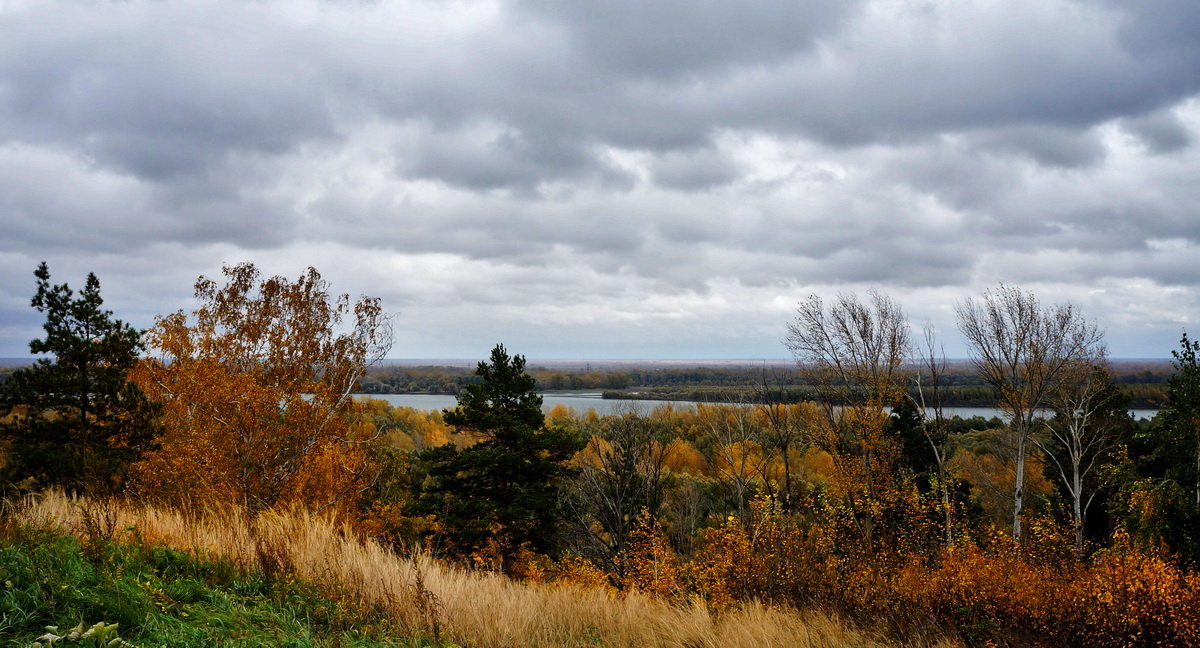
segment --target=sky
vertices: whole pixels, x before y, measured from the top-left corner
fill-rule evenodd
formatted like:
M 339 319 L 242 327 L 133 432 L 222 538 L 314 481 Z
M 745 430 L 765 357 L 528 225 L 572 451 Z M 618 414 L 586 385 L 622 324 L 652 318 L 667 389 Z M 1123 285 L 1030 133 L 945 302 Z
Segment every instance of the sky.
M 141 329 L 163 314 L 193 307 L 192 287 L 198 275 L 219 276 L 223 264 L 253 261 L 264 273 L 294 277 L 313 265 L 337 292 L 379 297 L 392 316 L 396 358 L 482 358 L 497 341 L 532 358 L 785 358 L 784 330 L 801 298 L 880 290 L 900 303 L 916 326 L 931 323 L 954 358 L 968 354 L 953 323 L 954 303 L 1004 283 L 1032 291 L 1045 303 L 1070 302 L 1104 328 L 1114 357 L 1165 357 L 1200 320 L 1200 6 L 1195 0 L 745 0 L 539 0 L 48 2 L 0 0 L 0 356 L 25 356 L 43 318 L 29 306 L 37 263 L 47 261 L 54 281 L 81 287 L 88 271 L 98 275 L 107 307 Z

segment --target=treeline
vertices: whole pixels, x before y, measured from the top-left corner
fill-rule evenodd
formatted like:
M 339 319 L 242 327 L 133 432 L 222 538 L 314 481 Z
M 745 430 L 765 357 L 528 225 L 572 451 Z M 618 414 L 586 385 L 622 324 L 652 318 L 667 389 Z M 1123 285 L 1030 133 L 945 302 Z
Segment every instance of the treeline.
M 370 394 L 402 394 L 407 393 L 456 394 L 467 385 L 476 384 L 480 381 L 469 369 L 458 367 L 432 366 L 374 369 L 359 380 L 359 392 Z M 528 372 L 536 379 L 539 390 L 614 390 L 627 389 L 635 384 L 630 373 L 622 371 L 607 372 L 597 371 L 568 372 L 532 367 Z
M 821 399 L 825 396 L 811 377 L 796 369 L 740 367 L 634 368 L 609 371 L 569 371 L 535 367 L 528 369 L 542 391 L 601 391 L 604 398 L 624 400 L 675 400 L 719 403 L 798 403 Z M 360 380 L 358 391 L 369 394 L 403 394 L 407 393 L 454 394 L 478 380 L 468 369 L 457 367 L 424 366 L 420 367 L 396 367 L 372 370 Z M 1159 409 L 1166 399 L 1168 378 L 1171 374 L 1170 363 L 1147 361 L 1113 361 L 1112 378 L 1133 409 Z M 942 389 L 945 407 L 996 407 L 996 391 L 981 378 L 968 362 L 949 364 Z M 910 398 L 918 395 L 917 388 L 911 385 L 907 387 Z
M 716 387 L 701 387 L 687 386 L 670 389 L 609 390 L 602 391 L 602 398 L 620 400 L 672 400 L 717 403 L 786 403 L 793 404 L 811 401 L 821 401 L 827 398 L 817 386 L 798 385 L 789 387 L 778 387 L 766 390 L 744 386 Z M 997 402 L 995 390 L 987 386 L 950 386 L 944 388 L 942 404 L 946 407 L 996 408 Z M 1121 384 L 1118 389 L 1128 401 L 1130 409 L 1160 409 L 1168 396 L 1165 384 Z M 905 397 L 914 398 L 919 397 L 919 389 L 908 386 Z M 841 406 L 847 403 L 834 401 Z

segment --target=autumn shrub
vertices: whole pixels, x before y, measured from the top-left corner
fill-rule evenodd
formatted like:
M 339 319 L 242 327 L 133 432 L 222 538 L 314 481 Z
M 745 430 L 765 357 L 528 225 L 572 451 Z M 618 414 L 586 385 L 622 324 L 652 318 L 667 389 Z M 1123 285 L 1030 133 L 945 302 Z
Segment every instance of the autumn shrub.
M 1078 641 L 1084 639 L 1096 646 L 1144 645 L 1149 646 L 1200 646 L 1200 574 L 1183 570 L 1167 556 L 1141 549 L 1122 541 L 1113 548 L 1102 553 L 1076 581 L 1072 599 L 1076 606 L 1075 616 L 1080 620 Z
M 1005 534 L 993 531 L 960 537 L 956 542 L 916 551 L 904 543 L 870 551 L 830 532 L 829 526 L 796 524 L 784 518 L 766 516 L 747 525 L 734 518 L 703 532 L 694 551 L 685 557 L 674 552 L 650 519 L 642 517 L 631 541 L 625 587 L 674 601 L 700 600 L 715 613 L 727 613 L 764 602 L 789 608 L 826 609 L 898 638 L 936 642 L 938 637 L 956 637 L 972 646 L 1100 646 L 1200 646 L 1200 575 L 1182 568 L 1171 556 L 1134 544 L 1120 536 L 1113 546 L 1084 561 L 1076 557 L 1069 531 L 1043 520 L 1030 519 L 1028 543 L 1019 547 Z
M 718 611 L 732 609 L 738 602 L 758 598 L 763 598 L 766 572 L 766 552 L 756 550 L 749 533 L 735 518 L 729 517 L 723 525 L 703 532 L 701 542 L 689 565 L 688 576 L 694 590 L 703 597 L 711 608 Z
M 986 550 L 973 542 L 948 548 L 930 559 L 911 557 L 890 582 L 880 581 L 879 600 L 892 601 L 892 617 L 922 615 L 929 621 L 954 630 L 972 644 L 1121 647 L 1126 646 L 1200 646 L 1200 577 L 1184 570 L 1166 556 L 1122 542 L 1088 562 L 1047 560 L 1015 546 L 996 543 Z
M 637 520 L 628 542 L 625 572 L 622 587 L 637 590 L 671 601 L 681 600 L 686 593 L 682 558 L 672 549 L 656 521 L 644 510 Z
M 978 545 L 968 543 L 947 549 L 931 559 L 913 558 L 907 561 L 881 594 L 900 608 L 953 628 L 970 642 L 997 641 L 1006 646 L 1013 638 L 1011 634 L 1019 632 L 1027 637 L 1045 636 L 1047 602 L 1055 596 L 1052 590 L 1046 590 L 1045 571 L 1023 560 L 1017 551 L 983 550 Z M 905 619 L 894 619 L 902 624 Z

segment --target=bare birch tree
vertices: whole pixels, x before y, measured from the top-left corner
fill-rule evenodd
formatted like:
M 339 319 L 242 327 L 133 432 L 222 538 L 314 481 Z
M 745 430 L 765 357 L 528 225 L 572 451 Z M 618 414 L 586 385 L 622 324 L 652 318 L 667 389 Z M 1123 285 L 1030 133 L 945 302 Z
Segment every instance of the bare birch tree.
M 796 319 L 789 323 L 785 343 L 804 371 L 815 378 L 824 410 L 824 424 L 809 431 L 815 445 L 828 453 L 833 460 L 837 487 L 862 541 L 872 544 L 875 525 L 883 510 L 892 477 L 896 443 L 887 436 L 885 408 L 895 402 L 903 390 L 902 365 L 909 352 L 910 342 L 909 326 L 901 306 L 885 295 L 871 290 L 869 304 L 864 304 L 854 295 L 840 293 L 827 310 L 820 296 L 812 295 L 798 305 Z
M 864 304 L 853 294 L 840 294 L 827 311 L 822 298 L 812 294 L 798 305 L 796 319 L 787 325 L 788 334 L 784 342 L 800 364 L 817 378 L 817 386 L 827 403 L 839 401 L 849 405 L 884 407 L 890 404 L 901 391 L 902 379 L 901 368 L 911 345 L 909 326 L 902 308 L 888 296 L 873 290 L 869 293 L 870 305 Z
M 926 325 L 923 330 L 923 342 L 914 352 L 915 376 L 915 394 L 911 396 L 921 413 L 921 431 L 931 449 L 937 467 L 937 483 L 941 496 L 945 528 L 945 538 L 948 544 L 954 540 L 953 510 L 950 493 L 951 479 L 948 470 L 950 447 L 949 425 L 944 412 L 944 378 L 946 370 L 946 361 L 944 349 L 938 342 L 932 325 Z
M 1083 555 L 1083 525 L 1089 509 L 1101 486 L 1096 483 L 1097 470 L 1118 445 L 1120 425 L 1129 420 L 1107 366 L 1104 347 L 1097 345 L 1095 357 L 1068 369 L 1068 376 L 1053 396 L 1052 403 L 1057 416 L 1047 424 L 1047 435 L 1044 439 L 1034 438 L 1056 470 L 1072 501 L 1071 513 L 1077 554 Z
M 1093 356 L 1104 335 L 1094 323 L 1085 319 L 1072 304 L 1059 304 L 1043 307 L 1034 294 L 1003 284 L 993 291 L 986 291 L 980 301 L 969 298 L 957 304 L 955 308 L 959 330 L 967 341 L 977 368 L 984 379 L 997 391 L 998 404 L 1008 417 L 1013 444 L 1015 473 L 1014 479 L 1012 532 L 1015 542 L 1021 540 L 1026 458 L 1039 411 L 1049 406 L 1051 397 L 1066 378 L 1069 368 Z

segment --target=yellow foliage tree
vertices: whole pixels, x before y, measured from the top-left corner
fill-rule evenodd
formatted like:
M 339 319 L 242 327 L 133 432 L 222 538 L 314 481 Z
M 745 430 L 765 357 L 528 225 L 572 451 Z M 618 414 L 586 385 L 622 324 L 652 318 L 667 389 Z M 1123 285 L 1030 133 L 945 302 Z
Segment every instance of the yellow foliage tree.
M 145 493 L 180 505 L 219 502 L 242 505 L 251 513 L 293 503 L 315 511 L 352 498 L 367 484 L 368 455 L 351 420 L 358 408 L 350 393 L 367 365 L 381 358 L 391 346 L 390 327 L 378 299 L 330 295 L 327 284 L 312 267 L 293 282 L 279 276 L 263 279 L 252 263 L 224 267 L 225 286 L 201 276 L 194 287 L 199 306 L 190 316 L 181 311 L 159 318 L 146 335 L 147 345 L 159 359 L 142 363 L 133 376 L 150 397 L 163 403 L 163 421 L 167 428 L 161 449 L 147 458 L 137 470 Z
M 666 465 L 668 469 L 675 473 L 691 474 L 697 476 L 702 476 L 710 474 L 710 467 L 704 454 L 687 441 L 676 437 L 668 444 L 666 454 Z
M 628 547 L 627 566 L 622 585 L 627 588 L 640 590 L 668 600 L 680 598 L 685 591 L 682 576 L 682 560 L 672 549 L 655 521 L 646 510 L 638 517 L 630 536 Z

